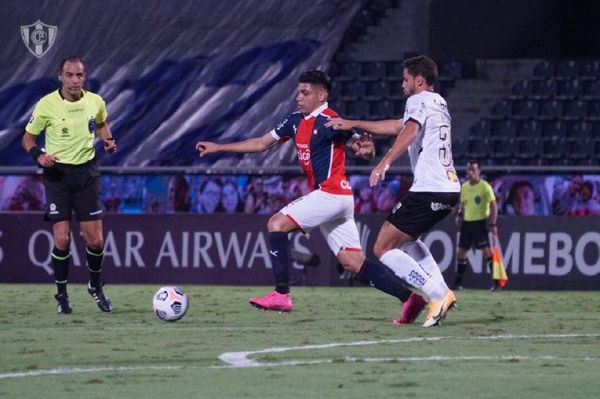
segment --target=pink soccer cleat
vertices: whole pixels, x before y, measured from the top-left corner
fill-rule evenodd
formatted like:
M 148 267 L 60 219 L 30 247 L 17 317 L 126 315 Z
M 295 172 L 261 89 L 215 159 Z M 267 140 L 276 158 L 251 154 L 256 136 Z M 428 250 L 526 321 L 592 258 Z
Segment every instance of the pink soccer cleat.
M 427 303 L 425 299 L 421 296 L 413 292 L 412 292 L 406 302 L 403 303 L 401 318 L 396 320 L 393 320 L 393 324 L 398 325 L 405 324 L 409 324 L 413 323 L 424 308 Z
M 290 294 L 283 294 L 273 291 L 272 292 L 262 297 L 253 297 L 248 300 L 251 305 L 261 309 L 268 310 L 283 312 L 289 312 L 292 310 L 293 306 Z

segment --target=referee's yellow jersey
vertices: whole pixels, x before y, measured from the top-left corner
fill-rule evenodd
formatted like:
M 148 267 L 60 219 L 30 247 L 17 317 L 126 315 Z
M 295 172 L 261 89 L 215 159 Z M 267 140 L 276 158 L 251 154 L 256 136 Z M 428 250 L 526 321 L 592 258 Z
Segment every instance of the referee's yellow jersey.
M 97 94 L 87 91 L 82 91 L 83 95 L 78 101 L 70 102 L 63 98 L 58 89 L 40 99 L 36 105 L 32 115 L 25 129 L 29 133 L 36 136 L 45 130 L 45 146 L 47 153 L 57 157 L 59 163 L 78 165 L 89 161 L 94 158 L 94 142 L 96 125 L 105 122 L 108 116 L 104 100 Z
M 480 180 L 477 184 L 472 184 L 468 181 L 467 181 L 461 185 L 460 200 L 463 204 L 463 210 L 464 214 L 463 219 L 465 221 L 477 221 L 487 219 L 490 214 L 490 202 L 495 201 L 496 197 L 490 184 L 483 180 Z

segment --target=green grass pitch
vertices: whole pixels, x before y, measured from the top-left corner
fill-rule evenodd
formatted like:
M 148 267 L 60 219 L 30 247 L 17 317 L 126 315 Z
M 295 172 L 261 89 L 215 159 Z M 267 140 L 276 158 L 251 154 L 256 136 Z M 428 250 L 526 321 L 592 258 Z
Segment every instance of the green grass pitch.
M 0 285 L 0 398 L 345 398 L 380 398 L 399 397 L 432 398 L 596 398 L 600 389 L 600 316 L 597 292 L 525 292 L 508 290 L 496 293 L 474 290 L 458 292 L 458 308 L 451 312 L 442 327 L 422 329 L 423 314 L 415 325 L 397 327 L 390 323 L 401 307 L 397 301 L 369 288 L 293 288 L 294 310 L 290 315 L 260 311 L 248 305 L 247 297 L 267 293 L 267 287 L 182 286 L 190 298 L 190 309 L 183 319 L 174 323 L 161 322 L 151 311 L 151 298 L 158 286 L 114 285 L 105 288 L 116 309 L 110 314 L 101 314 L 82 285 L 69 286 L 73 315 L 55 315 L 54 285 Z M 227 352 L 230 365 L 219 358 Z

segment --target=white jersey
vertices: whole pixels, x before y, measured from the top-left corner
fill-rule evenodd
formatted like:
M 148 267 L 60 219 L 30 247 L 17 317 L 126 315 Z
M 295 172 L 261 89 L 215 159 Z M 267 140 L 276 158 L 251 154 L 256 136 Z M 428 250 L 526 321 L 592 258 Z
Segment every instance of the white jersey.
M 451 148 L 451 120 L 446 101 L 439 94 L 427 91 L 410 96 L 407 101 L 404 116 L 404 123 L 412 119 L 421 126 L 415 140 L 408 148 L 411 166 L 414 176 L 414 180 L 410 190 L 414 192 L 460 192 L 460 184 L 453 163 Z

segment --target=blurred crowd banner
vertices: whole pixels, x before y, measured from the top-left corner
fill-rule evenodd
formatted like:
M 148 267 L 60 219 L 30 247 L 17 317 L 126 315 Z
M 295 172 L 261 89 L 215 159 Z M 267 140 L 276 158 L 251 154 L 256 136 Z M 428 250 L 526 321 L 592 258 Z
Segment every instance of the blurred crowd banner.
M 105 246 L 104 275 L 108 283 L 197 284 L 272 285 L 271 261 L 268 256 L 267 215 L 222 214 L 196 215 L 173 214 L 151 215 L 129 215 L 109 214 L 105 219 Z M 584 218 L 503 216 L 499 222 L 499 244 L 510 279 L 508 289 L 576 289 L 589 290 L 600 289 L 600 217 L 592 216 Z M 42 213 L 2 213 L 0 217 L 0 282 L 40 283 L 53 281 L 51 261 L 52 236 L 49 224 L 42 221 Z M 313 231 L 306 235 L 292 234 L 293 249 L 299 252 L 318 254 L 321 264 L 305 268 L 296 262 L 292 273 L 294 285 L 349 285 L 353 283 L 351 276 L 340 270 L 319 231 Z M 453 279 L 457 229 L 449 217 L 424 238 L 448 279 Z M 73 282 L 87 282 L 83 239 L 75 227 L 71 248 L 72 266 L 69 280 Z M 474 271 L 467 276 L 465 287 L 488 288 L 491 280 L 481 252 L 470 252 L 469 257 Z M 361 215 L 357 217 L 362 243 L 369 255 L 383 219 L 383 215 Z
M 291 175 L 220 175 L 170 174 L 123 175 L 105 173 L 102 177 L 102 201 L 106 211 L 125 214 L 161 214 L 165 213 L 208 214 L 214 213 L 271 215 L 293 200 L 310 192 L 305 176 Z M 488 180 L 495 190 L 500 214 L 522 216 L 550 216 L 554 215 L 581 216 L 600 215 L 600 174 L 550 175 L 503 174 L 489 176 Z M 373 214 L 388 213 L 409 188 L 412 182 L 409 174 L 390 174 L 380 186 L 369 188 L 367 174 L 357 174 L 349 177 L 354 190 L 356 214 Z M 41 175 L 0 175 L 0 212 L 44 211 L 45 197 Z

